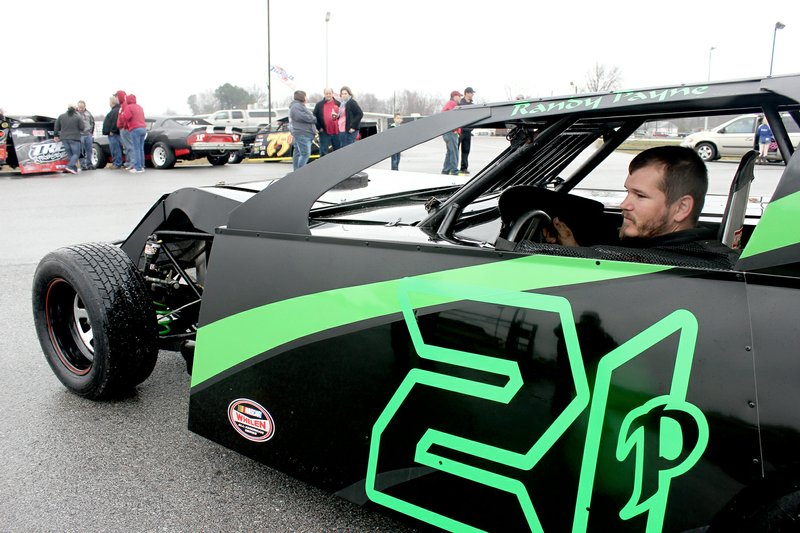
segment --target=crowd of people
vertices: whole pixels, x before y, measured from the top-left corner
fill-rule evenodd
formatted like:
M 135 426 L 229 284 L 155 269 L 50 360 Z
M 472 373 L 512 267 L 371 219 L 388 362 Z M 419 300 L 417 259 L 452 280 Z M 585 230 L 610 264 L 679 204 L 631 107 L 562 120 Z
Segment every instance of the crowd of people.
M 356 142 L 363 116 L 363 112 L 349 86 L 342 86 L 336 98 L 332 88 L 325 88 L 323 99 L 316 103 L 312 112 L 306 107 L 307 95 L 305 91 L 295 90 L 289 110 L 289 123 L 293 138 L 293 171 L 307 164 L 311 155 L 311 147 L 315 137 L 319 137 L 320 157 Z M 144 143 L 147 132 L 143 109 L 137 102 L 136 96 L 120 90 L 109 97 L 109 110 L 103 121 L 102 132 L 108 139 L 112 162 L 111 169 L 123 169 L 135 173 L 144 173 Z M 69 159 L 65 171 L 73 174 L 81 170 L 94 170 L 92 151 L 95 122 L 93 115 L 87 110 L 85 102 L 81 100 L 56 119 L 55 140 L 62 142 Z M 472 133 L 469 128 L 461 128 L 443 135 L 447 150 L 442 174 L 469 174 L 469 157 Z M 458 106 L 473 104 L 474 89 L 468 86 L 463 92 L 452 91 L 442 111 L 448 111 Z M 391 155 L 391 170 L 399 170 L 401 153 Z M 404 121 L 399 113 L 395 113 L 390 127 L 397 127 Z
M 289 122 L 293 137 L 293 171 L 308 163 L 314 138 L 318 135 L 319 141 L 320 157 L 355 142 L 363 116 L 363 112 L 349 86 L 342 86 L 337 99 L 332 88 L 325 88 L 323 99 L 316 103 L 312 112 L 306 108 L 307 96 L 306 91 L 298 90 L 294 92 L 294 98 L 289 111 Z M 446 146 L 446 155 L 442 173 L 455 175 L 462 174 L 469 174 L 469 155 L 471 147 L 472 128 L 461 128 L 443 135 Z M 466 87 L 463 94 L 454 90 L 441 112 L 449 111 L 456 106 L 472 105 L 475 90 L 471 87 Z M 391 170 L 398 170 L 402 153 L 396 153 L 391 156 Z M 399 113 L 395 113 L 390 128 L 397 127 L 404 121 Z
M 136 96 L 120 90 L 109 98 L 110 111 L 105 115 L 101 132 L 108 137 L 112 160 L 112 169 L 123 169 L 135 173 L 144 173 L 144 143 L 147 131 L 143 108 L 137 102 Z M 67 111 L 59 116 L 56 121 L 54 131 L 56 141 L 61 141 L 68 158 L 68 162 L 65 171 L 74 174 L 81 170 L 95 170 L 92 160 L 92 151 L 95 122 L 93 114 L 87 111 L 85 101 L 80 100 L 76 105 L 69 105 Z

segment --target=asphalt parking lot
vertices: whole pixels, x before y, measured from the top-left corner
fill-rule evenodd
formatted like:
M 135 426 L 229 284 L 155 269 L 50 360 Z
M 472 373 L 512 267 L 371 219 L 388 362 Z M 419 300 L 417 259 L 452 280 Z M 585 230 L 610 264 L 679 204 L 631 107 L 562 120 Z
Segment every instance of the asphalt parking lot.
M 169 171 L 148 170 L 142 176 L 106 169 L 71 175 L 22 176 L 6 167 L 0 173 L 0 317 L 7 327 L 0 340 L 3 373 L 0 377 L 0 531 L 277 531 L 413 531 L 376 511 L 356 506 L 240 456 L 187 431 L 189 380 L 182 357 L 176 353 L 162 351 L 155 371 L 131 397 L 112 402 L 94 403 L 69 394 L 53 375 L 42 354 L 33 327 L 30 306 L 31 281 L 38 260 L 50 250 L 71 243 L 114 240 L 124 237 L 162 194 L 183 187 L 282 176 L 292 169 L 287 163 L 253 163 L 227 167 L 181 165 Z M 436 139 L 402 156 L 401 169 L 439 171 L 444 154 L 444 144 Z M 780 176 L 782 165 L 759 167 L 752 194 L 768 195 Z M 598 186 L 620 186 L 630 154 L 615 154 L 610 169 L 598 178 Z M 489 161 L 504 142 L 499 138 L 476 139 L 473 143 L 473 167 Z M 725 192 L 736 167 L 733 163 L 710 163 L 712 189 Z

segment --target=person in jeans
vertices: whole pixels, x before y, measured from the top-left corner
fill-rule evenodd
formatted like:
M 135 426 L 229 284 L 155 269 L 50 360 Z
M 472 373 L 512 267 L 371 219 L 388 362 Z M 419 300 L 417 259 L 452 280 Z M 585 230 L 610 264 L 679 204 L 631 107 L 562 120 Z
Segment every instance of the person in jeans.
M 319 137 L 320 157 L 326 155 L 331 147 L 333 151 L 339 148 L 339 131 L 336 117 L 339 111 L 339 101 L 334 98 L 332 88 L 326 88 L 324 91 L 324 99 L 320 101 L 315 105 L 313 113 L 316 119 L 316 127 L 319 133 Z
M 446 154 L 441 174 L 458 175 L 459 171 L 459 129 L 445 133 L 442 137 L 446 146 Z M 451 91 L 450 98 L 441 111 L 446 112 L 451 110 L 458 106 L 458 102 L 462 95 L 459 91 Z
M 340 90 L 340 108 L 337 116 L 340 134 L 340 146 L 344 147 L 355 142 L 358 135 L 361 121 L 363 117 L 363 112 L 359 105 L 353 97 L 351 89 L 347 86 L 343 86 Z
M 293 161 L 293 170 L 296 170 L 304 166 L 309 160 L 311 153 L 311 146 L 316 133 L 316 117 L 305 107 L 306 95 L 305 91 L 298 90 L 294 92 L 294 99 L 289 108 L 289 118 L 293 139 L 292 143 L 293 151 L 292 157 Z
M 77 111 L 83 121 L 83 126 L 81 130 L 81 137 L 80 139 L 82 151 L 81 166 L 82 170 L 94 170 L 94 166 L 92 162 L 93 135 L 95 127 L 95 120 L 92 114 L 86 108 L 85 101 L 80 100 L 77 105 Z
M 126 105 L 120 116 L 124 115 L 124 120 L 130 133 L 133 156 L 133 167 L 129 170 L 134 173 L 144 173 L 144 142 L 147 134 L 146 123 L 143 109 L 138 103 L 135 95 L 131 94 L 126 97 Z
M 469 174 L 469 155 L 471 148 L 472 132 L 472 128 L 462 128 L 460 138 L 459 144 L 461 156 L 460 172 L 464 174 Z M 464 95 L 458 103 L 459 106 L 472 105 L 475 91 L 471 86 L 465 87 Z
M 115 93 L 120 104 L 120 111 L 118 115 L 118 121 L 117 126 L 120 131 L 120 136 L 124 150 L 125 157 L 124 166 L 127 169 L 131 169 L 133 160 L 133 146 L 131 141 L 130 132 L 127 125 L 124 112 L 127 105 L 127 95 L 125 91 L 120 90 Z
M 112 95 L 109 99 L 109 103 L 111 110 L 105 117 L 102 128 L 102 133 L 107 136 L 112 159 L 112 169 L 117 169 L 122 168 L 122 143 L 120 135 L 120 131 L 117 125 L 118 117 L 120 110 L 119 100 L 118 102 L 116 95 Z
M 82 119 L 75 107 L 70 105 L 66 113 L 59 116 L 56 121 L 54 131 L 54 137 L 56 142 L 61 141 L 64 148 L 69 159 L 65 170 L 69 173 L 74 174 L 78 173 L 77 164 L 81 154 L 81 131 L 84 126 Z
M 395 171 L 399 171 L 399 164 L 401 156 L 401 153 L 397 152 L 391 156 L 391 170 Z M 393 119 L 393 123 L 388 127 L 394 128 L 402 124 L 403 120 L 400 113 L 395 113 Z

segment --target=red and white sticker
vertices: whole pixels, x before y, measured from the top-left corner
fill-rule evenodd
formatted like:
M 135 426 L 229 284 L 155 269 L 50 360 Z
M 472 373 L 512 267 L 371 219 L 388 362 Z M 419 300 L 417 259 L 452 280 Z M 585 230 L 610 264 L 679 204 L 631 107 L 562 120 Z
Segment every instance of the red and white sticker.
M 274 434 L 275 427 L 274 422 L 269 412 L 257 402 L 247 399 L 238 399 L 231 402 L 228 408 L 228 419 L 235 430 L 241 435 L 247 439 L 256 442 L 264 442 L 270 439 Z

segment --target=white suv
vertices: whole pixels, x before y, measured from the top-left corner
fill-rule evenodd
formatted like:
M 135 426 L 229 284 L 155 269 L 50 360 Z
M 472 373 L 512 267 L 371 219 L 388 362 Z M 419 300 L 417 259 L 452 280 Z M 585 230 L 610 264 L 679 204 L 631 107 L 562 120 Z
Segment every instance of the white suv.
M 758 124 L 759 114 L 747 114 L 735 118 L 716 127 L 709 131 L 703 131 L 691 134 L 684 138 L 681 145 L 694 149 L 704 161 L 710 161 L 726 156 L 733 156 L 740 157 L 747 151 L 755 148 L 755 134 Z M 800 127 L 788 113 L 781 113 L 781 117 L 788 132 L 793 145 L 800 143 Z M 782 159 L 779 151 L 770 152 L 768 159 L 778 161 Z

